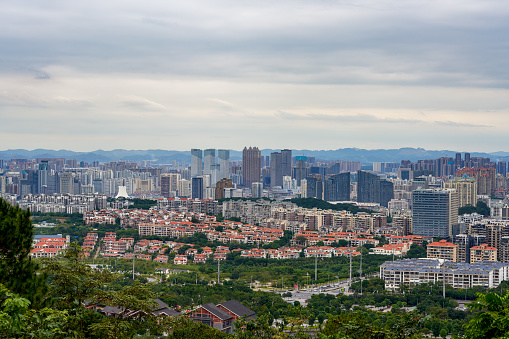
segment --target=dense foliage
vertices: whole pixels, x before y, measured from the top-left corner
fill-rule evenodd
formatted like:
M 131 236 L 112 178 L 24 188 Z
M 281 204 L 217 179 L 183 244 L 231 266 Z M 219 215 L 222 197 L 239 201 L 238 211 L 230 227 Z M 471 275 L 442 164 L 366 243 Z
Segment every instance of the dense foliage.
M 461 215 L 468 214 L 477 213 L 484 216 L 490 216 L 490 209 L 486 203 L 482 201 L 478 201 L 476 205 L 477 206 L 467 205 L 459 208 L 458 210 L 458 214 Z

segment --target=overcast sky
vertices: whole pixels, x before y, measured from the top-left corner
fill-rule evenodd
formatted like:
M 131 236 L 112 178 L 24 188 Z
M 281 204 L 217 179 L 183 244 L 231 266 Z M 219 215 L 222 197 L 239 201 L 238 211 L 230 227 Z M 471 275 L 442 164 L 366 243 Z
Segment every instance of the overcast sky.
M 152 148 L 186 150 L 193 147 L 242 149 L 246 144 L 266 148 L 327 149 L 354 147 L 369 149 L 411 147 L 465 151 L 509 151 L 509 2 L 478 0 L 361 1 L 296 0 L 170 1 L 91 0 L 83 1 L 54 0 L 34 1 L 2 1 L 0 16 L 0 149 L 19 148 L 68 149 L 78 151 Z

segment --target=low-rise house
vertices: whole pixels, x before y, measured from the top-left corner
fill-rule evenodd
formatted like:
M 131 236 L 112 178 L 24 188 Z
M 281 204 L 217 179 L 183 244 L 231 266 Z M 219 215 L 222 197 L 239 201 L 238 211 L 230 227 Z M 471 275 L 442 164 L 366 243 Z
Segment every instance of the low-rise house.
M 174 257 L 173 263 L 176 265 L 187 265 L 188 261 L 187 256 L 183 255 L 178 255 Z
M 197 322 L 200 322 L 206 325 L 214 328 L 219 330 L 223 332 L 231 333 L 232 329 L 233 321 L 234 317 L 228 313 L 212 303 L 207 304 L 203 305 L 193 312 L 190 316 L 191 319 Z
M 168 256 L 164 255 L 158 255 L 154 260 L 155 262 L 166 263 L 168 262 Z

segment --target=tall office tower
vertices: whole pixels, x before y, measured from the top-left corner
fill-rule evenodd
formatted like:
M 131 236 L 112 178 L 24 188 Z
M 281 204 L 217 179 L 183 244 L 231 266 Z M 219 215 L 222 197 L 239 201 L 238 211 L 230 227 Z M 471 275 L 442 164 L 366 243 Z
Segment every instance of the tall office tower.
M 386 180 L 380 180 L 380 198 L 379 202 L 381 206 L 388 207 L 388 203 L 394 198 L 394 185 L 393 183 Z
M 252 182 L 260 182 L 261 176 L 261 153 L 258 147 L 245 147 L 243 150 L 243 156 L 242 169 L 243 183 L 244 187 L 251 187 Z
M 324 183 L 324 200 L 329 201 L 350 201 L 350 174 L 348 171 L 347 173 L 337 174 L 327 177 Z
M 320 177 L 318 176 L 314 176 L 312 177 L 308 177 L 305 179 L 307 184 L 306 183 L 307 188 L 306 197 L 310 198 L 323 199 L 323 183 Z
M 255 182 L 251 184 L 252 196 L 254 198 L 262 198 L 263 196 L 263 183 L 259 182 Z
M 444 188 L 456 189 L 458 193 L 459 207 L 463 207 L 469 205 L 476 206 L 477 200 L 477 184 L 474 178 L 470 178 L 466 175 L 460 178 L 455 178 L 449 181 L 444 183 Z
M 215 163 L 215 158 L 216 150 L 214 149 L 205 149 L 204 152 L 203 172 L 204 175 L 210 175 L 211 173 L 211 166 L 216 164 Z
M 192 191 L 191 195 L 193 199 L 203 199 L 204 185 L 203 180 L 204 182 L 203 177 L 193 177 L 192 180 Z
M 471 162 L 470 153 L 465 153 L 464 158 L 464 167 L 471 167 L 470 162 Z
M 452 189 L 418 189 L 412 192 L 413 214 L 413 234 L 433 237 L 449 237 L 457 234 L 458 214 L 458 195 L 456 190 Z
M 40 164 L 39 163 L 38 178 L 38 188 L 37 193 L 40 194 L 47 194 L 48 180 L 50 174 L 49 167 L 49 162 L 46 160 L 42 160 Z
M 218 163 L 220 166 L 220 172 L 219 179 L 227 178 L 228 179 L 229 178 L 230 170 L 230 150 L 220 149 L 218 151 Z
M 499 174 L 505 177 L 506 177 L 507 169 L 507 163 L 504 161 L 499 161 L 497 164 L 497 174 Z
M 203 155 L 201 149 L 191 149 L 191 178 L 199 176 L 203 174 L 203 166 L 202 159 Z
M 225 189 L 229 188 L 233 188 L 233 183 L 231 179 L 223 178 L 218 182 L 216 183 L 215 190 L 215 199 L 221 199 L 225 198 Z
M 461 168 L 462 166 L 462 157 L 461 153 L 456 153 L 455 160 L 454 159 L 454 164 L 456 168 Z
M 217 182 L 221 180 L 220 173 L 220 165 L 218 164 L 214 164 L 210 165 L 210 185 L 211 187 L 215 187 Z
M 357 175 L 358 179 L 357 188 L 357 201 L 360 202 L 379 203 L 381 206 L 388 207 L 388 203 L 394 196 L 394 189 L 392 183 L 382 179 L 378 176 L 374 174 L 367 172 L 358 170 Z
M 191 196 L 190 184 L 191 184 L 189 180 L 183 179 L 182 179 L 179 181 L 178 196 L 181 197 L 187 198 Z
M 281 160 L 282 176 L 291 176 L 292 174 L 292 151 L 289 149 L 285 149 L 281 150 Z
M 178 173 L 162 173 L 160 178 L 161 192 L 161 196 L 167 198 L 179 196 L 179 191 L 178 193 L 179 186 L 179 182 L 181 179 L 181 175 Z
M 306 178 L 308 176 L 307 167 L 307 157 L 305 156 L 297 156 L 295 157 L 296 161 L 296 165 L 294 169 L 294 173 L 293 173 L 292 177 L 297 180 L 297 185 L 300 186 L 301 184 L 301 180 Z
M 277 186 L 282 187 L 282 158 L 281 153 L 276 152 L 272 152 L 274 153 L 271 153 L 271 158 L 270 162 L 271 164 L 270 169 L 271 187 L 275 187 Z
M 73 194 L 74 192 L 74 179 L 72 173 L 68 172 L 65 172 L 60 174 L 60 179 L 59 177 L 60 183 L 60 193 L 63 194 Z
M 265 165 L 263 166 L 269 167 L 270 165 L 270 156 L 265 156 Z

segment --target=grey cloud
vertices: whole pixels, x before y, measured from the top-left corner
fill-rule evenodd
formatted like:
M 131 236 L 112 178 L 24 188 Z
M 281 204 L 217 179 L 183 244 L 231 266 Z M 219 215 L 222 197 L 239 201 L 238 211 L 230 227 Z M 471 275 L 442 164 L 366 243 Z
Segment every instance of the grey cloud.
M 312 113 L 303 115 L 296 114 L 280 111 L 275 115 L 286 120 L 301 120 L 324 121 L 329 121 L 345 123 L 373 123 L 396 124 L 424 124 L 428 125 L 431 124 L 455 127 L 461 127 L 478 128 L 482 127 L 486 128 L 495 126 L 484 125 L 450 121 L 427 121 L 415 119 L 395 118 L 386 118 L 378 117 L 374 115 L 364 114 L 341 115 L 315 114 Z
M 162 104 L 149 100 L 145 98 L 136 97 L 132 97 L 128 99 L 121 102 L 121 106 L 123 106 L 134 110 L 141 111 L 166 111 L 168 108 Z
M 423 84 L 436 84 L 452 86 L 509 86 L 508 50 L 500 47 L 507 43 L 507 36 L 503 33 L 509 29 L 505 14 L 509 14 L 509 5 L 499 1 L 478 5 L 474 2 L 453 2 L 451 6 L 434 2 L 410 2 L 402 5 L 397 1 L 371 2 L 323 1 L 315 3 L 299 1 L 261 2 L 253 3 L 241 1 L 198 2 L 190 4 L 139 6 L 135 3 L 122 4 L 113 1 L 107 5 L 92 1 L 84 5 L 56 6 L 56 2 L 48 1 L 49 11 L 45 8 L 38 17 L 33 14 L 33 4 L 21 1 L 8 5 L 22 13 L 24 6 L 32 10 L 15 18 L 2 20 L 14 33 L 0 35 L 0 40 L 6 48 L 2 54 L 5 59 L 31 63 L 42 62 L 48 64 L 61 63 L 88 71 L 132 71 L 218 78 L 267 79 L 271 81 L 316 83 Z M 34 32 L 29 36 L 21 25 L 27 25 Z

